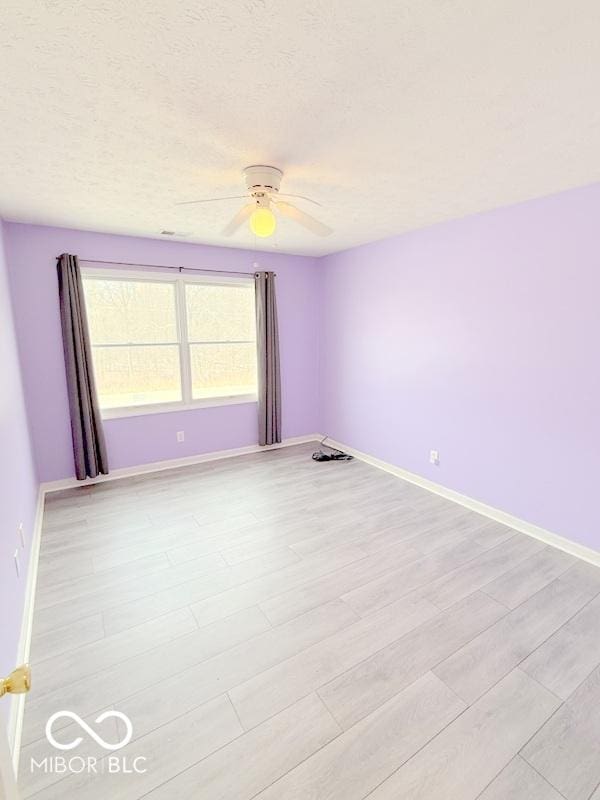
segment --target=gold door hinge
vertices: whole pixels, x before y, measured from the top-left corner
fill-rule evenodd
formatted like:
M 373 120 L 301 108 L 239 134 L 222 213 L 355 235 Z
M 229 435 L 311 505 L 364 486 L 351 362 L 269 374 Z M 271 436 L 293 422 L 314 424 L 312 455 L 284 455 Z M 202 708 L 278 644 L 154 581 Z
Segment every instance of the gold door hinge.
M 31 671 L 28 664 L 23 664 L 15 669 L 10 675 L 5 678 L 0 679 L 0 697 L 8 693 L 17 694 L 26 693 L 30 690 L 31 684 Z

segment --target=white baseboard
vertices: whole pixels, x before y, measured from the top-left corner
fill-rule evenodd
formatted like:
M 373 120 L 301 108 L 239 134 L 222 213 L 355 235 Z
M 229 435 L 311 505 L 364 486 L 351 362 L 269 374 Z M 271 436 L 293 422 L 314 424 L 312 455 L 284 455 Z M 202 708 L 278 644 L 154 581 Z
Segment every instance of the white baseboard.
M 489 518 L 592 564 L 600 567 L 600 552 L 592 549 L 554 533 L 500 510 L 408 471 L 370 455 L 327 437 L 327 444 L 350 454 L 364 462 L 387 472 Z
M 277 444 L 264 446 L 254 445 L 179 458 L 113 470 L 107 475 L 101 475 L 96 478 L 79 481 L 74 477 L 41 483 L 44 494 L 69 488 L 78 487 L 129 477 L 171 469 L 243 455 L 268 451 L 319 440 L 319 435 L 315 433 L 307 435 L 288 438 Z
M 38 492 L 35 517 L 31 541 L 25 598 L 17 658 L 17 665 L 29 662 L 38 570 L 45 492 L 40 485 Z M 11 696 L 11 705 L 8 724 L 8 739 L 15 775 L 18 775 L 19 762 L 25 700 L 25 694 Z

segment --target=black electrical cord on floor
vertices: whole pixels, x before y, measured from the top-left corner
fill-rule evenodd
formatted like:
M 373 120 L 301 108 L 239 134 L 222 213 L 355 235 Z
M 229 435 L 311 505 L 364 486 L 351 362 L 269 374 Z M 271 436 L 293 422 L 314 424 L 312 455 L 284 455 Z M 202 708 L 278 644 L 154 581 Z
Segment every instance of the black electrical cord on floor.
M 328 461 L 348 461 L 353 460 L 353 456 L 328 445 L 324 445 L 328 437 L 325 437 L 319 444 L 332 451 L 331 453 L 325 453 L 322 449 L 312 454 L 312 459 L 319 462 Z

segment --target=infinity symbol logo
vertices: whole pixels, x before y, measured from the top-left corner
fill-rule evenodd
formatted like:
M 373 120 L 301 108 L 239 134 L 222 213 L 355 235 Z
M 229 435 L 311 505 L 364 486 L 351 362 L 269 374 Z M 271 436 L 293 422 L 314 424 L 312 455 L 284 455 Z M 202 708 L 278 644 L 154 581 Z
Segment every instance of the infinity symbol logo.
M 75 738 L 72 742 L 66 743 L 60 743 L 53 737 L 52 728 L 56 720 L 63 718 L 68 718 L 74 721 L 98 744 L 105 749 L 111 751 L 120 749 L 130 742 L 132 737 L 133 729 L 131 721 L 124 713 L 114 710 L 105 711 L 95 719 L 95 723 L 99 724 L 111 717 L 122 720 L 126 728 L 126 735 L 121 741 L 115 744 L 107 742 L 103 739 L 82 719 L 76 713 L 67 710 L 64 710 L 53 713 L 48 720 L 45 727 L 45 732 L 47 740 L 56 748 L 60 750 L 71 750 L 78 746 L 84 739 L 80 736 Z

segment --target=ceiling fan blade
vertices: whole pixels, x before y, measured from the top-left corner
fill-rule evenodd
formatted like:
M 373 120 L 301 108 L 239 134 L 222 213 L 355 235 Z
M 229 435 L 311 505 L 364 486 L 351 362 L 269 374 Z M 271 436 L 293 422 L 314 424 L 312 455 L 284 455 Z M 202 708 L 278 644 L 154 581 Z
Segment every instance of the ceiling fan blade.
M 282 215 L 298 223 L 317 235 L 321 236 L 325 236 L 329 235 L 334 231 L 330 228 L 305 212 L 300 210 L 290 203 L 283 201 L 274 201 L 274 204 Z
M 187 201 L 179 202 L 175 203 L 176 206 L 203 203 L 219 201 L 225 200 L 240 199 L 244 199 L 250 196 L 246 194 L 247 195 L 234 196 L 214 198 L 210 198 L 191 201 Z
M 295 194 L 291 194 L 283 193 L 278 192 L 276 196 L 283 197 L 288 197 L 300 199 L 307 201 L 317 206 L 322 207 L 321 203 L 315 200 L 305 196 Z
M 221 235 L 228 236 L 233 235 L 236 231 L 251 214 L 255 207 L 253 202 L 242 207 L 223 230 Z

